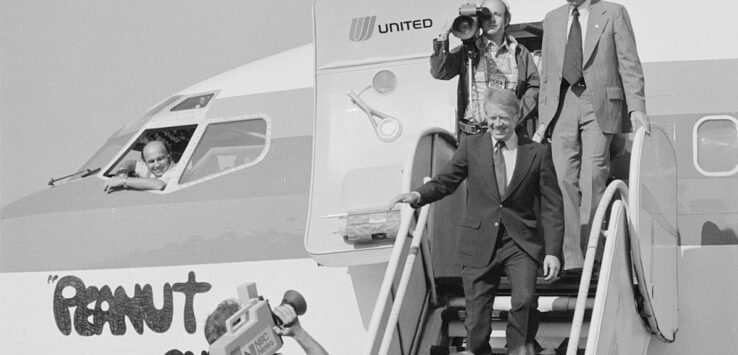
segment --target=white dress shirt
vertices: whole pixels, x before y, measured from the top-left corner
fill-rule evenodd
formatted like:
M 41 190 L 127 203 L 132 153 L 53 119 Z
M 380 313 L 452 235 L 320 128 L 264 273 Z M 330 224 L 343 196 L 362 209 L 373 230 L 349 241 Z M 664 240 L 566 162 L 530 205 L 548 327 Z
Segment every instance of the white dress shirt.
M 584 50 L 584 42 L 585 44 L 587 26 L 589 13 L 589 9 L 591 4 L 591 0 L 587 0 L 577 7 L 579 11 L 579 22 L 581 27 L 582 39 L 582 50 Z M 571 28 L 572 18 L 573 20 L 572 12 L 574 8 L 573 6 L 570 6 L 569 11 L 569 15 L 567 25 L 567 39 Z

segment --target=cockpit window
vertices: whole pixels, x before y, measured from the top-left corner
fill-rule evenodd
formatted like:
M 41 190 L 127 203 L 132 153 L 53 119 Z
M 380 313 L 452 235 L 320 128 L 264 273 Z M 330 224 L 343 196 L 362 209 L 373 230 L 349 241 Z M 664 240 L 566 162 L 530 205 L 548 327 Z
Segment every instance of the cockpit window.
M 268 149 L 268 122 L 264 119 L 259 118 L 235 121 L 212 123 L 207 126 L 179 182 L 183 184 L 255 164 L 261 159 Z
M 77 170 L 80 171 L 88 169 L 92 170 L 99 169 L 105 166 L 105 164 L 115 157 L 115 154 L 119 152 L 132 137 L 134 133 L 128 133 L 110 138 L 95 154 Z M 73 181 L 82 178 L 84 175 L 76 175 L 68 180 Z
M 738 173 L 738 120 L 729 116 L 709 116 L 701 119 L 695 125 L 693 141 L 694 152 L 693 156 L 696 169 L 702 174 L 706 176 L 729 176 Z
M 186 110 L 204 108 L 214 96 L 214 92 L 209 94 L 201 95 L 188 98 L 178 104 L 171 109 L 172 112 Z
M 171 151 L 172 158 L 175 163 L 179 161 L 197 126 L 198 125 L 189 125 L 185 126 L 170 127 L 146 130 L 139 137 L 128 149 L 126 153 L 120 158 L 117 161 L 110 169 L 106 171 L 104 175 L 109 177 L 112 176 L 124 166 L 126 166 L 130 161 L 143 163 L 141 156 L 141 152 L 146 143 L 155 140 L 159 140 L 167 143 Z

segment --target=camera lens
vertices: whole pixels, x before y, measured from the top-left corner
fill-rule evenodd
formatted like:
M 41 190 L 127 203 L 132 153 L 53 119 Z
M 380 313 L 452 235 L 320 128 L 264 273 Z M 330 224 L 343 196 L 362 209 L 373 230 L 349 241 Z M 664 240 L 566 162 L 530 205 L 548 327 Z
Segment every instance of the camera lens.
M 457 37 L 463 41 L 468 40 L 475 38 L 478 30 L 478 25 L 474 17 L 466 16 L 458 16 L 454 21 L 452 25 L 452 33 Z

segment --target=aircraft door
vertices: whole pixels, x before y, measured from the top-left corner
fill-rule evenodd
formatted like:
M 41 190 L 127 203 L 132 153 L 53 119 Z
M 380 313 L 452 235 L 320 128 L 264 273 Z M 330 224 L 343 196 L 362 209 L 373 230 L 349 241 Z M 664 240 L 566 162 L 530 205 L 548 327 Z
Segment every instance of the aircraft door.
M 314 144 L 309 217 L 305 241 L 306 250 L 318 262 L 327 266 L 363 265 L 387 262 L 396 232 L 390 228 L 354 236 L 349 232 L 350 219 L 365 217 L 368 221 L 397 219 L 398 213 L 385 213 L 386 205 L 395 194 L 420 186 L 423 175 L 428 177 L 431 151 L 423 151 L 428 157 L 413 161 L 413 151 L 426 132 L 433 129 L 449 132 L 455 131 L 455 82 L 435 80 L 430 74 L 429 52 L 444 15 L 458 11 L 458 3 L 435 2 L 419 8 L 414 4 L 392 1 L 377 2 L 322 0 L 315 3 L 315 55 L 316 75 Z M 413 182 L 404 180 L 418 165 L 424 165 L 422 174 L 413 172 Z
M 643 298 L 643 312 L 651 330 L 661 341 L 673 342 L 678 326 L 678 263 L 680 242 L 677 227 L 677 176 L 676 155 L 668 135 L 659 127 L 653 126 L 649 135 L 641 128 L 635 134 L 631 159 L 629 195 L 630 209 L 634 235 L 638 237 L 637 242 L 632 245 L 633 264 L 638 282 L 638 287 Z

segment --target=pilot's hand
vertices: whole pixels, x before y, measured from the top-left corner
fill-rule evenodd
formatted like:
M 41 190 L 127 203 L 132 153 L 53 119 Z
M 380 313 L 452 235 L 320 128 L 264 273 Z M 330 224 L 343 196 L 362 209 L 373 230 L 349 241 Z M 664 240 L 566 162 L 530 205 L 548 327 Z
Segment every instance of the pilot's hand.
M 650 135 L 651 128 L 650 121 L 648 117 L 645 112 L 641 111 L 633 111 L 630 113 L 630 117 L 632 124 L 634 133 L 639 127 L 644 127 L 646 133 Z
M 546 255 L 543 262 L 543 269 L 545 280 L 549 281 L 558 277 L 559 272 L 561 267 L 561 264 L 557 256 L 552 255 Z
M 104 186 L 104 190 L 106 193 L 110 193 L 119 190 L 124 189 L 127 176 L 123 175 L 119 175 L 113 177 L 108 180 Z
M 420 199 L 420 195 L 417 191 L 412 191 L 407 193 L 403 193 L 396 196 L 391 200 L 387 208 L 388 211 L 393 209 L 397 203 L 418 203 Z
M 273 326 L 273 331 L 279 335 L 286 336 L 294 336 L 303 330 L 300 324 L 299 320 L 295 311 L 291 305 L 287 304 L 283 304 L 276 307 L 272 312 L 284 323 L 284 327 Z

